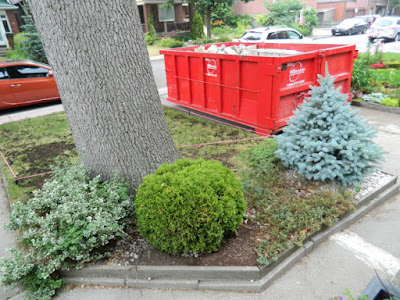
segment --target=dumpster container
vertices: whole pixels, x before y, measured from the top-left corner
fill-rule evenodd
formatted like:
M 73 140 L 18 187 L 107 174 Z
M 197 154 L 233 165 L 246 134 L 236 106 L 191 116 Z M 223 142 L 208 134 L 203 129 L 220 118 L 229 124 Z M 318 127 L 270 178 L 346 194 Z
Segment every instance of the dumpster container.
M 281 55 L 271 56 L 231 55 L 212 53 L 200 53 L 195 51 L 198 46 L 159 51 L 164 55 L 168 92 L 167 101 L 254 128 L 259 135 L 266 135 L 283 127 L 292 115 L 295 108 L 302 103 L 309 90 L 309 85 L 316 85 L 317 74 L 325 74 L 325 64 L 328 63 L 329 72 L 334 79 L 336 87 L 341 87 L 341 93 L 349 93 L 350 89 L 353 61 L 358 55 L 354 45 L 300 44 L 259 43 L 255 45 L 260 51 L 271 52 L 275 49 Z M 214 44 L 219 47 L 227 47 L 243 45 L 250 46 L 255 44 L 230 42 Z M 212 45 L 204 45 L 205 50 Z

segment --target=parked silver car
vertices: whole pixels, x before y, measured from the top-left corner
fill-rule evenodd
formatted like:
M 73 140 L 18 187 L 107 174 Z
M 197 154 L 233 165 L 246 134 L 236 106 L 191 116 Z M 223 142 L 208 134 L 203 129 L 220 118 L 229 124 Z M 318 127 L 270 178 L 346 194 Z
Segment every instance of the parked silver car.
M 400 17 L 383 17 L 376 20 L 371 26 L 367 33 L 370 41 L 377 39 L 396 41 L 396 42 L 400 40 Z
M 283 42 L 284 43 L 291 43 L 306 42 L 310 40 L 310 39 L 302 37 L 304 36 L 296 30 L 292 28 L 280 27 L 261 27 L 259 28 L 255 28 L 247 30 L 240 39 L 234 39 L 234 41 L 239 42 L 254 42 L 258 43 L 260 42 L 279 43 Z

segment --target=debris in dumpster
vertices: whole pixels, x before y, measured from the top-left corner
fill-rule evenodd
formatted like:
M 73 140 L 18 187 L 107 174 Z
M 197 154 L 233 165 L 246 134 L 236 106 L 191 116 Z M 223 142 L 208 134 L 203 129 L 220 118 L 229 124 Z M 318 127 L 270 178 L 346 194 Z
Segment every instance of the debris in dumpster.
M 247 46 L 242 44 L 238 45 L 239 46 L 234 45 L 227 47 L 224 45 L 218 46 L 213 44 L 206 49 L 204 46 L 200 46 L 194 49 L 195 52 L 200 53 L 212 53 L 234 55 L 244 55 L 259 56 L 278 57 L 282 56 L 297 55 L 303 52 L 295 50 L 279 49 L 257 49 L 257 45 L 251 45 Z

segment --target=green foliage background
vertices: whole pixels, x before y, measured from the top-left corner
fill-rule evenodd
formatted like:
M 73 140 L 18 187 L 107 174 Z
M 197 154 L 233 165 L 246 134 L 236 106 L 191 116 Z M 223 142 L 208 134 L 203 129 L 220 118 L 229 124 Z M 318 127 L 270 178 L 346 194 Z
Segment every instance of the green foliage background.
M 202 17 L 201 16 L 198 12 L 195 12 L 192 23 L 191 31 L 191 35 L 193 39 L 200 39 L 205 37 L 203 26 L 204 26 Z
M 22 50 L 27 53 L 29 59 L 40 62 L 44 63 L 48 63 L 47 57 L 39 34 L 38 32 L 32 16 L 29 9 L 29 5 L 24 5 L 25 16 L 21 16 L 26 24 L 21 27 L 24 31 L 24 38 L 21 42 L 22 46 Z
M 258 23 L 264 26 L 278 26 L 291 27 L 296 29 L 304 35 L 311 35 L 313 30 L 318 24 L 318 19 L 317 12 L 314 8 L 308 7 L 302 2 L 299 0 L 278 0 L 273 3 L 265 2 L 265 6 L 269 11 L 271 13 L 264 15 L 266 14 L 257 15 L 256 19 Z M 303 8 L 303 13 L 304 23 L 300 24 L 296 23 L 296 17 Z

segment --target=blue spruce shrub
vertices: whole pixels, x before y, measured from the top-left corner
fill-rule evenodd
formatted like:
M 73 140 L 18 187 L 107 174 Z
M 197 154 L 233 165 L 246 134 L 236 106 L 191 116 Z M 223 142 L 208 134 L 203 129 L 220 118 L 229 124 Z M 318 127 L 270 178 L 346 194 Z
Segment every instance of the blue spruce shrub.
M 137 225 L 141 234 L 156 248 L 169 253 L 176 254 L 188 251 L 209 253 L 218 250 L 225 234 L 238 229 L 243 220 L 243 214 L 246 209 L 242 188 L 240 183 L 235 177 L 232 171 L 222 166 L 220 162 L 214 161 L 180 159 L 173 164 L 165 164 L 158 168 L 154 174 L 146 176 L 136 192 L 135 205 L 137 220 Z
M 283 165 L 297 171 L 308 179 L 326 181 L 333 181 L 340 184 L 349 185 L 358 183 L 369 173 L 373 171 L 375 164 L 381 160 L 383 150 L 371 140 L 377 134 L 371 127 L 367 126 L 365 121 L 357 116 L 358 111 L 352 111 L 349 103 L 346 103 L 347 95 L 339 93 L 340 89 L 334 89 L 334 81 L 328 73 L 325 78 L 319 74 L 318 86 L 311 86 L 310 96 L 295 110 L 294 115 L 283 130 L 283 134 L 277 136 L 278 146 L 276 156 L 282 160 Z

